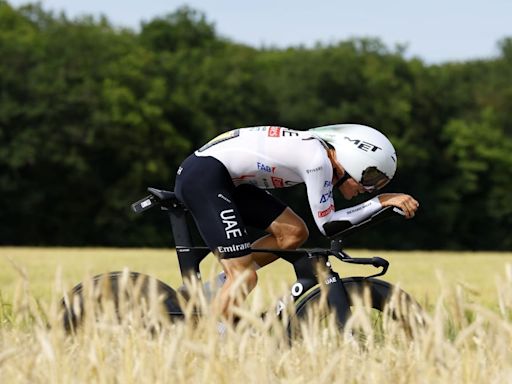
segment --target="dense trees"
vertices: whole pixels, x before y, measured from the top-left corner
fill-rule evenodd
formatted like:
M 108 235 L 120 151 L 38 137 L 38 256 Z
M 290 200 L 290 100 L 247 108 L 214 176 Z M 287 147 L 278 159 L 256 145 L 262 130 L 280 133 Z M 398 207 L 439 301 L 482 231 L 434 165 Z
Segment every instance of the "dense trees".
M 387 189 L 415 194 L 423 205 L 414 223 L 394 223 L 354 241 L 354 245 L 369 247 L 425 248 L 512 249 L 512 201 L 509 196 L 512 185 L 512 37 L 499 42 L 500 55 L 494 59 L 429 66 L 417 59 L 405 59 L 401 49 L 390 50 L 377 39 L 352 40 L 313 48 L 257 49 L 232 42 L 218 36 L 212 24 L 200 13 L 186 7 L 142 25 L 140 32 L 114 27 L 105 19 L 85 18 L 74 20 L 42 10 L 37 4 L 16 9 L 0 0 L 0 244 L 110 245 L 165 245 L 168 241 L 167 222 L 157 212 L 138 219 L 130 213 L 128 204 L 142 195 L 147 185 L 171 188 L 178 163 L 194 149 L 221 131 L 247 125 L 276 124 L 298 129 L 339 122 L 356 122 L 376 126 L 391 137 L 399 154 L 399 173 Z M 311 218 L 301 186 L 279 193 L 312 224 Z M 312 229 L 312 239 L 319 235 Z

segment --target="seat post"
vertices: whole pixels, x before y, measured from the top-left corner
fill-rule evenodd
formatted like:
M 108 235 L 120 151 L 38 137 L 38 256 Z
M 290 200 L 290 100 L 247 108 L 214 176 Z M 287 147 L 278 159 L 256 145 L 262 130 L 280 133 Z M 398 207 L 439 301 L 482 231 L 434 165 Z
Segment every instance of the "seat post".
M 177 247 L 193 247 L 193 245 L 190 234 L 188 228 L 186 218 L 186 211 L 178 202 L 174 202 L 171 206 L 167 208 L 170 220 L 176 248 Z
M 178 259 L 181 273 L 184 285 L 187 279 L 196 279 L 201 281 L 201 275 L 199 266 L 201 262 L 211 251 L 206 247 L 195 247 L 192 240 L 187 222 L 187 209 L 176 200 L 165 208 L 168 212 L 171 224 Z

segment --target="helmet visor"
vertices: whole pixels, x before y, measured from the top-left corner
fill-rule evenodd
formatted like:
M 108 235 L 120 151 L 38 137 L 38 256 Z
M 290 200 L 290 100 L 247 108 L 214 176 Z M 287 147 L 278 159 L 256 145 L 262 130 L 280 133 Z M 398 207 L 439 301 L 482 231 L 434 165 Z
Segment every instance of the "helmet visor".
M 390 181 L 389 177 L 377 168 L 372 166 L 367 168 L 363 171 L 362 176 L 360 183 L 366 191 L 370 192 L 381 189 L 383 187 Z

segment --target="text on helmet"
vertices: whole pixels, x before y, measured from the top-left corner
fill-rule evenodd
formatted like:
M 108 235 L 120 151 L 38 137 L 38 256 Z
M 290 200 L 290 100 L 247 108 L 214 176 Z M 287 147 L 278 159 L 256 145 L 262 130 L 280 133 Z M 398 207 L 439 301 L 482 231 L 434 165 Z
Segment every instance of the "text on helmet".
M 375 152 L 380 149 L 380 150 L 383 149 L 371 143 L 357 139 L 352 139 L 346 136 L 344 138 L 349 141 L 353 143 L 360 149 L 366 152 Z

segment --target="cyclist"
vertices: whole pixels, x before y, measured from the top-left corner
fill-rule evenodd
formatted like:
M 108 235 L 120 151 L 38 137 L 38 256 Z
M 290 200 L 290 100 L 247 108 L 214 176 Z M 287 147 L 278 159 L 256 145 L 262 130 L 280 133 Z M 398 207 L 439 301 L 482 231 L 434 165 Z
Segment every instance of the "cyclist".
M 338 189 L 345 198 L 349 199 L 361 193 L 378 191 L 394 177 L 397 161 L 396 154 L 392 144 L 382 133 L 370 127 L 356 124 L 338 124 L 301 131 L 275 126 L 261 126 L 236 129 L 225 133 L 213 139 L 187 158 L 178 169 L 175 188 L 176 195 L 189 209 L 206 244 L 218 257 L 225 273 L 226 280 L 216 300 L 217 311 L 228 317 L 232 316 L 229 309 L 240 298 L 244 298 L 257 284 L 256 270 L 276 260 L 276 255 L 263 253 L 251 253 L 251 248 L 267 248 L 296 249 L 305 242 L 309 233 L 304 221 L 284 203 L 271 195 L 267 190 L 305 183 L 311 211 L 319 230 L 326 236 L 339 231 L 339 225 L 347 221 L 354 225 L 386 206 L 392 205 L 401 208 L 408 219 L 413 217 L 420 204 L 412 197 L 405 194 L 383 193 L 351 208 L 336 211 L 334 205 L 333 190 Z M 245 226 L 252 226 L 269 233 L 251 244 Z M 238 279 L 243 284 L 234 284 Z

